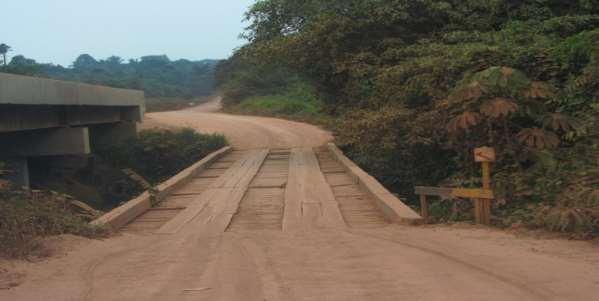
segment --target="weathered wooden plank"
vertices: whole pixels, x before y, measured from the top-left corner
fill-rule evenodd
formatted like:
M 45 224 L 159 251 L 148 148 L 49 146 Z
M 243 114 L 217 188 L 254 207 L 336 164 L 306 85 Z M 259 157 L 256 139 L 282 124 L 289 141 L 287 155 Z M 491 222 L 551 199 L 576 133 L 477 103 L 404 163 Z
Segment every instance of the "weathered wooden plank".
M 438 196 L 442 198 L 443 199 L 447 199 L 451 198 L 453 188 L 434 187 L 420 186 L 416 186 L 415 189 L 415 194 L 420 195 Z
M 203 172 L 198 175 L 197 178 L 217 178 L 221 176 L 226 170 L 227 169 L 214 169 L 208 168 L 210 169 L 207 169 Z
M 287 182 L 287 178 L 257 178 L 252 181 L 252 182 L 250 186 L 252 188 L 283 188 L 286 186 Z
M 286 201 L 285 212 L 283 222 L 283 231 L 290 231 L 297 230 L 301 228 L 309 228 L 319 226 L 335 227 L 342 228 L 346 226 L 340 211 L 339 206 L 332 191 L 322 173 L 317 159 L 312 149 L 308 148 L 299 148 L 292 150 L 290 158 L 290 169 L 285 201 Z
M 335 173 L 331 174 L 326 174 L 325 176 L 330 186 L 339 186 L 356 185 L 357 183 L 356 178 L 352 177 L 346 173 Z
M 215 180 L 215 178 L 195 178 L 184 186 L 178 189 L 171 194 L 173 196 L 196 195 L 200 194 L 210 187 L 210 186 Z
M 452 197 L 471 198 L 492 199 L 494 199 L 494 194 L 492 190 L 482 189 L 477 189 L 457 188 L 453 188 L 451 193 Z
M 218 231 L 225 231 L 233 215 L 237 212 L 240 202 L 247 190 L 250 183 L 257 173 L 268 153 L 268 150 L 254 150 L 248 152 L 246 156 L 237 162 L 211 185 L 209 189 L 204 192 L 181 213 L 158 230 L 156 233 L 163 234 L 172 234 L 181 230 L 184 226 L 190 222 L 204 210 L 208 210 L 210 219 L 202 222 L 206 223 L 212 223 L 217 224 Z
M 282 222 L 284 195 L 284 189 L 280 188 L 250 188 L 247 192 L 240 204 L 239 210 L 233 219 L 227 231 L 263 230 L 281 230 Z

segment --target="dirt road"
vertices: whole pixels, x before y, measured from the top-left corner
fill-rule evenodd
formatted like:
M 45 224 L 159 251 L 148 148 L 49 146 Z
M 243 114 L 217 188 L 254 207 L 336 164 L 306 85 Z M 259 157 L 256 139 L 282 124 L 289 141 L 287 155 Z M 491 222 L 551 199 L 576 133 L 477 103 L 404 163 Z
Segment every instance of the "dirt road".
M 296 219 L 286 216 L 287 211 L 282 209 L 292 199 L 309 199 L 322 202 L 322 196 L 310 194 L 326 181 L 336 194 L 345 192 L 332 184 L 343 179 L 326 174 L 325 167 L 335 169 L 320 152 L 311 149 L 331 139 L 329 134 L 312 126 L 268 118 L 244 117 L 206 112 L 215 107 L 214 103 L 197 109 L 177 112 L 149 114 L 148 125 L 191 126 L 199 130 L 225 133 L 239 150 L 217 163 L 226 167 L 230 177 L 238 177 L 236 183 L 246 181 L 251 188 L 241 203 L 240 213 L 226 220 L 219 220 L 218 206 L 203 211 L 171 235 L 145 231 L 148 227 L 133 224 L 119 235 L 102 241 L 94 241 L 65 237 L 63 245 L 70 246 L 65 255 L 40 263 L 10 263 L 8 269 L 26 274 L 21 286 L 10 290 L 0 290 L 0 300 L 352 300 L 594 300 L 599 292 L 599 246 L 586 242 L 518 237 L 501 231 L 473 226 L 429 226 L 413 227 L 385 224 L 367 208 L 339 205 L 347 226 L 335 225 L 336 217 L 332 214 L 330 223 L 310 217 L 307 208 L 314 203 L 306 203 Z M 199 202 L 187 193 L 182 193 L 171 202 Z M 276 183 L 280 178 L 290 179 L 286 189 Z M 246 150 L 264 147 L 278 149 L 267 154 L 262 150 Z M 220 195 L 220 201 L 226 202 L 236 195 Z M 196 181 L 220 181 L 215 175 Z M 255 162 L 264 162 L 259 168 L 252 167 Z M 235 185 L 222 184 L 234 192 Z M 322 174 L 314 169 L 319 161 Z
M 207 133 L 218 133 L 225 134 L 232 146 L 239 149 L 247 149 L 268 147 L 273 148 L 312 147 L 320 146 L 333 139 L 331 134 L 316 127 L 308 124 L 288 121 L 272 118 L 233 115 L 216 113 L 220 108 L 219 97 L 213 101 L 187 110 L 147 114 L 144 127 L 149 128 L 159 126 L 179 126 L 194 128 Z

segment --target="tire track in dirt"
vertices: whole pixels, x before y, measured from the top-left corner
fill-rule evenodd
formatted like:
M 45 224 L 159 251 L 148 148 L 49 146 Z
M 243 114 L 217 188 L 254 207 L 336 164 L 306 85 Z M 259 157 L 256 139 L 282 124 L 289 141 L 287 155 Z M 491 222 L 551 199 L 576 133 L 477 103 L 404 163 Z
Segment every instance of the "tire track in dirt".
M 394 244 L 413 249 L 430 254 L 459 265 L 463 266 L 476 272 L 480 273 L 523 291 L 525 291 L 533 297 L 539 300 L 552 300 L 555 296 L 539 290 L 533 289 L 524 280 L 517 280 L 492 271 L 488 269 L 459 258 L 437 250 L 394 239 L 382 237 L 378 235 L 370 233 L 366 234 L 351 230 L 347 230 L 344 232 L 363 238 L 361 239 L 378 240 Z

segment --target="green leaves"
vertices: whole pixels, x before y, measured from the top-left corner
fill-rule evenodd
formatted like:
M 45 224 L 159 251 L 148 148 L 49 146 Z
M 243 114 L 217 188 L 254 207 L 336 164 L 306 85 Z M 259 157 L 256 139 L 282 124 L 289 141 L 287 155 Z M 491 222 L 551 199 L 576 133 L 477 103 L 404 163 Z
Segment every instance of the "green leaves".
M 559 145 L 560 141 L 558 136 L 551 132 L 538 128 L 527 128 L 522 130 L 518 133 L 516 137 L 520 143 L 532 148 L 544 149 L 548 148 L 550 149 L 555 148 Z
M 472 80 L 478 82 L 489 93 L 497 95 L 512 96 L 516 96 L 526 87 L 530 85 L 530 81 L 524 73 L 518 70 L 508 67 L 503 66 L 499 67 L 492 67 L 475 74 L 472 78 Z
M 339 141 L 354 158 L 380 179 L 402 191 L 409 191 L 414 184 L 436 185 L 450 177 L 465 183 L 477 182 L 478 172 L 472 165 L 472 148 L 484 145 L 495 146 L 500 159 L 495 167 L 513 193 L 506 197 L 506 207 L 517 201 L 556 202 L 556 192 L 567 185 L 561 178 L 555 181 L 544 174 L 533 171 L 543 159 L 535 154 L 542 151 L 552 158 L 564 150 L 589 147 L 589 137 L 584 129 L 596 123 L 596 103 L 599 98 L 599 59 L 596 0 L 565 1 L 393 0 L 302 1 L 280 0 L 262 0 L 251 11 L 253 20 L 248 32 L 256 38 L 239 53 L 252 53 L 244 71 L 254 75 L 241 79 L 235 75 L 230 78 L 245 90 L 270 90 L 265 94 L 280 94 L 289 86 L 270 76 L 282 69 L 305 80 L 316 88 L 326 111 L 340 120 L 335 127 Z M 577 168 L 584 155 L 575 153 L 551 161 L 560 169 Z M 268 66 L 262 70 L 254 65 Z
M 101 158 L 122 169 L 130 168 L 148 180 L 153 184 L 157 184 L 196 162 L 205 156 L 227 144 L 223 135 L 206 135 L 200 134 L 191 129 L 183 129 L 178 131 L 160 130 L 147 130 L 140 132 L 139 138 L 122 144 L 96 150 Z
M 535 81 L 536 82 L 531 82 L 530 86 L 525 90 L 523 94 L 526 98 L 535 99 L 548 99 L 554 96 L 555 96 L 555 89 L 548 84 L 546 83 Z
M 511 114 L 516 112 L 518 109 L 518 105 L 512 100 L 504 98 L 499 97 L 492 100 L 489 100 L 483 103 L 480 108 L 481 113 L 488 117 L 496 119 L 500 118 L 504 118 Z
M 481 114 L 474 112 L 467 111 L 462 113 L 450 120 L 447 126 L 447 130 L 451 133 L 457 133 L 463 130 L 468 130 L 473 127 L 477 125 L 481 122 Z
M 575 129 L 577 126 L 577 122 L 565 115 L 558 113 L 550 113 L 545 117 L 543 121 L 543 125 L 547 128 L 549 128 L 555 131 L 561 131 L 566 132 Z

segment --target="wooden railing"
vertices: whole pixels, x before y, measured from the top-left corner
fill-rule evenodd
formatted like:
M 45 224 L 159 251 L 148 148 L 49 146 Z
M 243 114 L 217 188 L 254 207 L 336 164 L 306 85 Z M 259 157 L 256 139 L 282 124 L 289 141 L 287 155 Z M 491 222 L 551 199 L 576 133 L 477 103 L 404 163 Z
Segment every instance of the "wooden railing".
M 490 163 L 495 161 L 495 152 L 492 148 L 485 147 L 475 149 L 475 161 L 482 163 L 482 178 L 483 188 L 457 188 L 435 187 L 419 186 L 415 187 L 415 194 L 420 196 L 421 214 L 425 222 L 429 221 L 428 204 L 427 196 L 433 196 L 438 197 L 442 200 L 452 200 L 458 198 L 467 198 L 472 200 L 474 209 L 475 223 L 489 225 L 491 222 L 491 210 L 492 200 L 495 199 L 493 190 L 491 188 Z

